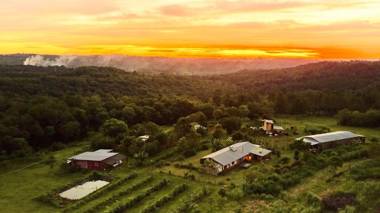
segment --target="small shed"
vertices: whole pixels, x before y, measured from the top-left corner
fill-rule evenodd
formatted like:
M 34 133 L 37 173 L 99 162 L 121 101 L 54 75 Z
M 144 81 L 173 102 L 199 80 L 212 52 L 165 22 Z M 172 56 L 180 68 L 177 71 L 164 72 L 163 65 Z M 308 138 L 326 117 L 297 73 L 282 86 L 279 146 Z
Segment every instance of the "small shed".
M 272 120 L 264 119 L 262 120 L 263 124 L 262 129 L 267 132 L 272 132 L 274 127 L 274 121 Z
M 142 135 L 138 137 L 139 140 L 143 142 L 146 142 L 148 139 L 149 141 L 150 135 Z
M 126 157 L 123 155 L 116 152 L 112 152 L 112 150 L 110 149 L 100 149 L 93 152 L 86 152 L 70 157 L 66 162 L 74 167 L 86 169 L 99 170 L 103 170 L 109 168 L 115 167 L 123 163 L 123 161 Z
M 274 135 L 275 136 L 279 135 L 286 134 L 285 130 L 282 126 L 276 125 L 275 126 L 275 122 L 272 120 L 264 119 L 262 120 L 263 124 L 261 128 L 260 126 L 260 129 L 264 130 L 266 134 L 270 135 L 270 136 Z

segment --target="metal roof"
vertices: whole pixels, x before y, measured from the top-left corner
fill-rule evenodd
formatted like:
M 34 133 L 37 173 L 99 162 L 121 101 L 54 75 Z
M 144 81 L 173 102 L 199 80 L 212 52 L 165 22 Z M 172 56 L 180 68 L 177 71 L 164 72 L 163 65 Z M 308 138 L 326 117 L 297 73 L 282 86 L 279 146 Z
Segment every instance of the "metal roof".
M 262 119 L 263 122 L 274 124 L 274 121 L 272 120 L 266 119 Z
M 261 147 L 257 147 L 252 150 L 251 151 L 252 154 L 263 157 L 264 156 L 265 156 L 271 153 L 273 151 L 266 149 L 265 149 Z
M 351 132 L 349 131 L 335 131 L 337 132 L 332 132 L 320 134 L 312 135 L 303 137 L 303 142 L 308 143 L 312 144 L 310 145 L 315 145 L 320 143 L 324 143 L 342 140 L 349 139 L 351 139 L 360 137 L 364 137 L 363 135 L 359 135 Z
M 256 155 L 256 150 L 260 155 L 258 148 L 259 148 L 263 150 L 266 150 L 259 147 L 261 146 L 247 142 L 241 142 L 232 145 L 228 147 L 222 149 L 203 157 L 202 159 L 210 158 L 223 165 L 231 164 L 232 162 L 242 158 L 246 156 L 251 153 Z M 264 152 L 270 151 L 269 152 L 269 153 L 272 151 L 268 150 Z
M 143 142 L 147 141 L 150 137 L 150 135 L 142 135 L 137 138 Z
M 97 161 L 101 161 L 114 156 L 119 154 L 111 151 L 113 150 L 109 149 L 101 149 L 93 152 L 86 152 L 70 157 L 69 160 L 78 160 Z
M 273 127 L 274 130 L 282 131 L 285 129 L 281 126 L 275 125 Z

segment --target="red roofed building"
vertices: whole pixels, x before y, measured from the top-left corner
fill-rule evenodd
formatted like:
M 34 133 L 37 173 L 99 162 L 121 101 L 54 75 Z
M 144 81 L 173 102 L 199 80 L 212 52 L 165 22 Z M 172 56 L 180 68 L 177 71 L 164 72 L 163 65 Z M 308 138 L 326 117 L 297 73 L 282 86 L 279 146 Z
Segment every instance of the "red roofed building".
M 79 168 L 97 170 L 104 170 L 108 168 L 112 168 L 122 164 L 125 157 L 124 155 L 114 152 L 113 153 L 111 149 L 99 149 L 99 150 L 92 152 L 86 152 L 70 157 L 67 162 L 73 166 Z

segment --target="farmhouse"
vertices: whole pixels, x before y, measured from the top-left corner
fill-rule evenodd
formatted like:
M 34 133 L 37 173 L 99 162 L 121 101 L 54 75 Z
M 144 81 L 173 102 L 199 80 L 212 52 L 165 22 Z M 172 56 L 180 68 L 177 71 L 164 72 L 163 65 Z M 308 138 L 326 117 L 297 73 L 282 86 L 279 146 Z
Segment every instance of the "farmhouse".
M 99 149 L 99 150 L 92 152 L 86 152 L 70 157 L 67 162 L 68 163 L 73 166 L 79 168 L 88 169 L 99 170 L 103 170 L 109 168 L 115 167 L 121 164 L 125 158 L 125 156 L 118 153 L 114 152 L 113 153 L 111 149 Z
M 320 134 L 305 136 L 297 139 L 295 140 L 301 141 L 309 145 L 314 149 L 322 149 L 334 147 L 341 144 L 350 144 L 360 142 L 364 142 L 365 140 L 365 136 L 356 134 L 349 131 L 335 131 L 337 132 L 332 132 Z
M 250 162 L 254 160 L 260 160 L 268 158 L 271 151 L 263 148 L 259 145 L 253 144 L 249 142 L 240 142 L 227 147 L 215 152 L 203 157 L 200 161 L 204 168 L 206 172 L 212 174 L 217 175 L 235 167 L 239 165 L 244 162 Z

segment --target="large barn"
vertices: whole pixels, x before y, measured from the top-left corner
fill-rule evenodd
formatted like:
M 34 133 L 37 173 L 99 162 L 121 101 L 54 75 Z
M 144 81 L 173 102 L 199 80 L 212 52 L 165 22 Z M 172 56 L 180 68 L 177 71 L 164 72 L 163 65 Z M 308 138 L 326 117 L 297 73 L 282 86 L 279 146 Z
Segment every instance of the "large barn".
M 334 147 L 337 145 L 344 144 L 350 144 L 354 143 L 363 142 L 365 141 L 365 137 L 362 135 L 356 134 L 349 131 L 335 131 L 337 132 L 332 132 L 320 134 L 305 136 L 297 139 L 309 145 L 314 149 L 322 149 Z
M 228 147 L 222 149 L 203 157 L 200 161 L 206 171 L 211 174 L 217 175 L 235 167 L 239 165 L 244 162 L 250 162 L 254 160 L 260 160 L 268 158 L 271 151 L 263 148 L 258 145 L 253 144 L 249 142 L 241 142 L 232 145 Z
M 115 167 L 121 164 L 125 158 L 125 156 L 121 154 L 114 152 L 113 153 L 111 149 L 100 149 L 93 152 L 86 152 L 70 157 L 67 162 L 71 165 L 78 168 L 88 169 L 99 170 L 103 170 L 109 168 Z

